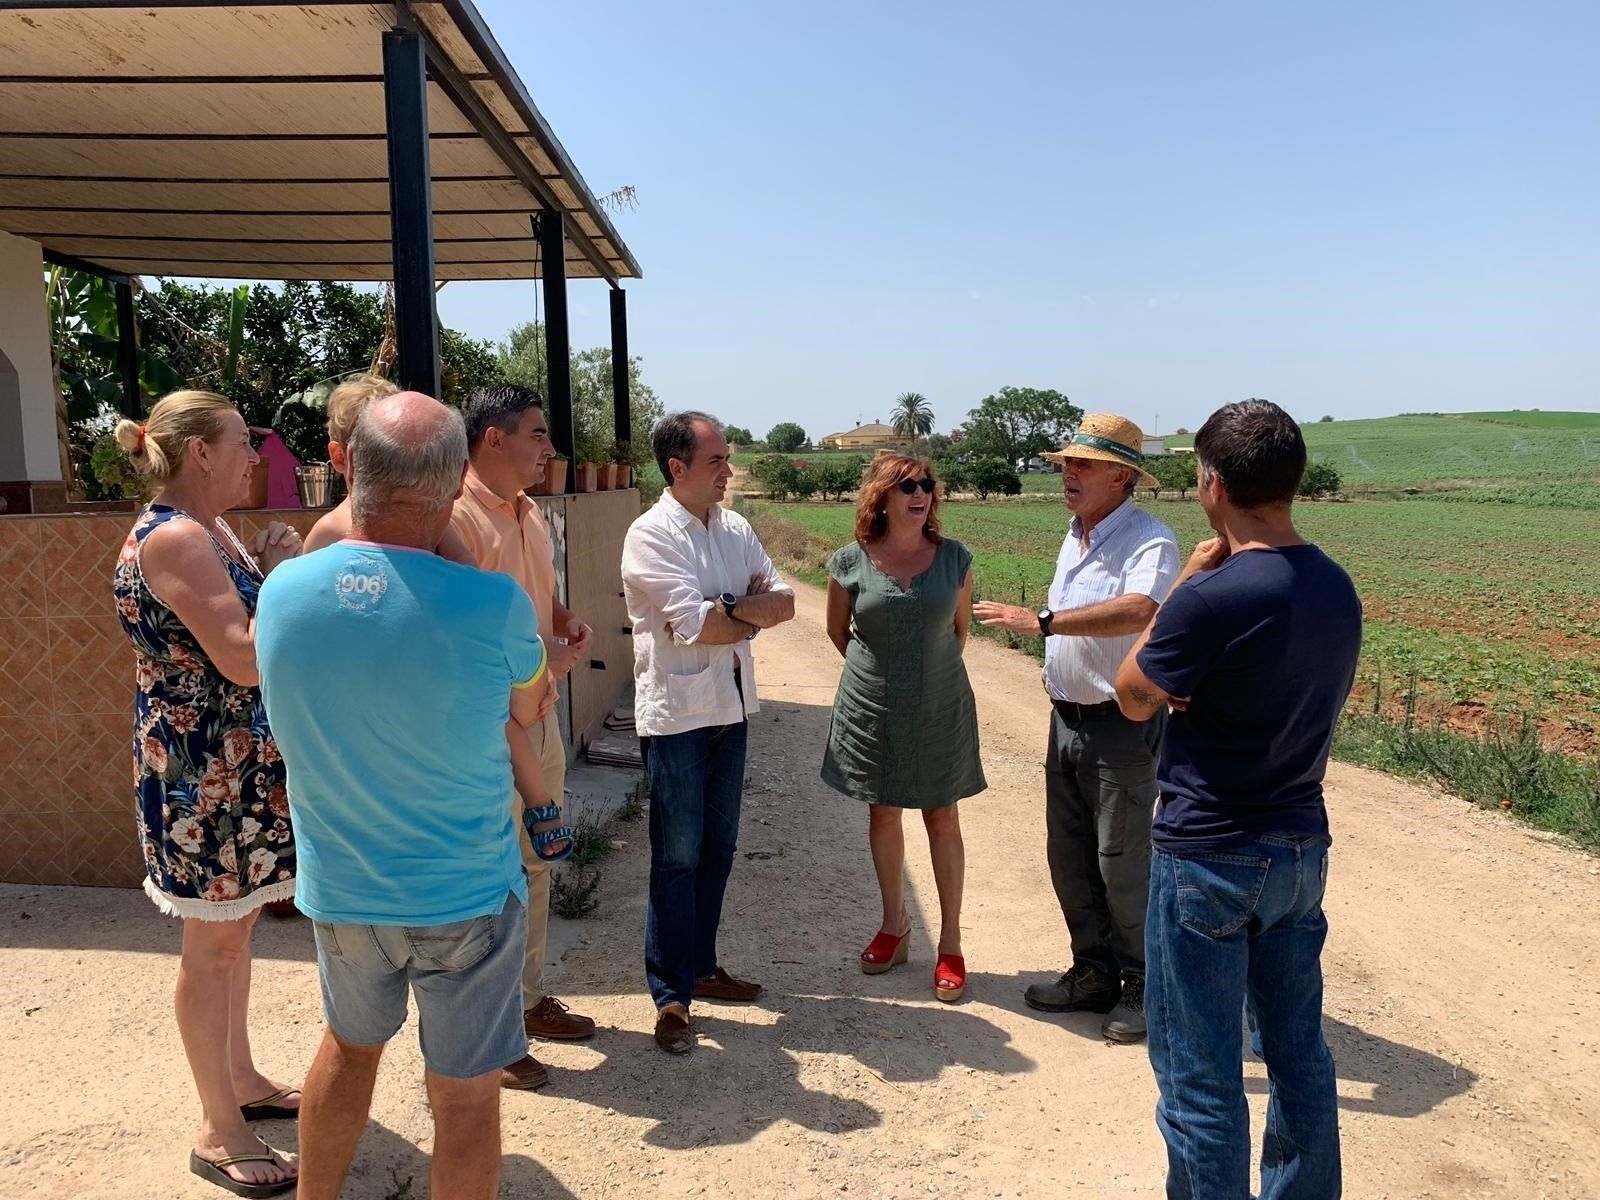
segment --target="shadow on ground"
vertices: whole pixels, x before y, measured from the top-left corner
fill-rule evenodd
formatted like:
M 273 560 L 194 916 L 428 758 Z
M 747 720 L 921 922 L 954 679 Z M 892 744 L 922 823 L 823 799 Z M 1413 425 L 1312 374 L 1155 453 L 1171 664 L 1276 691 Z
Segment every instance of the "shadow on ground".
M 645 1136 L 647 1144 L 672 1150 L 747 1142 L 779 1121 L 830 1134 L 873 1128 L 882 1120 L 870 1100 L 810 1089 L 802 1080 L 808 1058 L 844 1055 L 863 1068 L 853 1085 L 869 1097 L 873 1091 L 933 1080 L 949 1068 L 1015 1076 L 1033 1070 L 1035 1063 L 1012 1047 L 1007 1033 L 975 1014 L 849 997 L 774 997 L 766 1010 L 696 1008 L 693 1020 L 700 1040 L 692 1054 L 668 1059 L 643 1032 L 604 1031 L 592 1046 L 600 1060 L 591 1068 L 560 1072 L 556 1086 L 580 1103 L 656 1122 Z M 741 1018 L 750 1011 L 775 1020 Z

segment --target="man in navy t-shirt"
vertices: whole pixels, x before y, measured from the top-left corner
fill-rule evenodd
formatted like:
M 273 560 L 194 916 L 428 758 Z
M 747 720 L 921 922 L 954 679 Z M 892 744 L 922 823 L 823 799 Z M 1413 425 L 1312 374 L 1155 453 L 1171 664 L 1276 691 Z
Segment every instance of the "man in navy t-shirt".
M 1321 1031 L 1321 952 L 1328 928 L 1322 909 L 1330 841 L 1322 785 L 1335 724 L 1352 685 L 1361 641 L 1361 604 L 1346 571 L 1295 532 L 1290 509 L 1307 459 L 1303 438 L 1293 418 L 1268 401 L 1252 400 L 1226 406 L 1211 416 L 1195 438 L 1200 500 L 1218 537 L 1199 544 L 1147 632 L 1123 663 L 1117 679 L 1118 699 L 1128 717 L 1140 720 L 1170 703 L 1173 711 L 1158 769 L 1159 805 L 1152 829 L 1154 855 L 1146 930 L 1148 1045 L 1161 1094 L 1156 1119 L 1169 1148 L 1169 1198 L 1245 1197 L 1251 1194 L 1248 1113 L 1242 1087 L 1240 1011 L 1248 1003 L 1269 1073 L 1269 1105 L 1261 1168 L 1261 1200 L 1316 1200 L 1340 1195 L 1341 1177 L 1334 1066 Z

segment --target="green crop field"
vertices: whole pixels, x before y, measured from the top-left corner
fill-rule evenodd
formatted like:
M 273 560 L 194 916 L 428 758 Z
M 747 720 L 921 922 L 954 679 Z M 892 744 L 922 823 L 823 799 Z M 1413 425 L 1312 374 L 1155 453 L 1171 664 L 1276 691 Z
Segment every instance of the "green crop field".
M 1489 413 L 1410 415 L 1370 420 L 1321 423 L 1302 426 L 1312 459 L 1328 461 L 1340 472 L 1347 491 L 1510 481 L 1600 480 L 1600 413 L 1516 411 Z
M 1308 424 L 1302 427 L 1312 459 L 1329 462 L 1340 472 L 1346 493 L 1390 492 L 1405 489 L 1457 488 L 1476 485 L 1589 484 L 1591 505 L 1600 486 L 1600 413 L 1527 411 L 1454 414 L 1417 414 L 1377 419 Z M 1059 489 L 1058 474 L 1022 474 L 1024 494 L 1053 493 Z M 846 455 L 813 451 L 793 455 L 811 463 Z M 733 455 L 735 465 L 747 469 L 759 453 L 741 450 Z M 1566 506 L 1558 499 L 1541 502 L 1546 506 Z
M 1600 515 L 1594 511 L 1503 503 L 1447 503 L 1421 498 L 1303 505 L 1296 509 L 1299 528 L 1349 570 L 1363 597 L 1367 620 L 1359 695 L 1398 697 L 1415 673 L 1426 719 L 1437 718 L 1453 729 L 1481 730 L 1508 713 L 1535 712 L 1546 744 L 1575 752 L 1592 749 L 1600 722 Z M 1009 501 L 949 502 L 942 508 L 945 531 L 974 550 L 977 591 L 984 596 L 1035 606 L 1045 594 L 1066 524 L 1063 505 L 1026 497 Z M 854 505 L 815 503 L 780 505 L 748 504 L 753 518 L 778 517 L 809 534 L 811 539 L 785 539 L 782 555 L 816 583 L 828 552 L 851 537 Z M 1198 503 L 1160 500 L 1150 509 L 1176 532 L 1184 554 L 1210 532 Z

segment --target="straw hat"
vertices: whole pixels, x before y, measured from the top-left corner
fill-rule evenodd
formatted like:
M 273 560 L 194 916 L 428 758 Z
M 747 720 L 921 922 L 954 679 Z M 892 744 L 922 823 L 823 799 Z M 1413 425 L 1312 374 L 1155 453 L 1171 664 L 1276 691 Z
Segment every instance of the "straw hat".
M 1085 416 L 1066 447 L 1059 451 L 1044 452 L 1040 457 L 1063 464 L 1070 458 L 1095 459 L 1133 468 L 1143 486 L 1158 487 L 1158 481 L 1141 467 L 1143 438 L 1142 432 L 1133 421 L 1111 413 L 1090 413 Z

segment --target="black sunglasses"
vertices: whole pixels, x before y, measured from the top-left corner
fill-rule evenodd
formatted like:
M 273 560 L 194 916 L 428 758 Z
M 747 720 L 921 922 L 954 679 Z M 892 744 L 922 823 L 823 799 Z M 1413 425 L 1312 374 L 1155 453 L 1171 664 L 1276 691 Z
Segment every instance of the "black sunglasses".
M 897 485 L 900 491 L 908 496 L 913 495 L 919 486 L 923 492 L 931 494 L 935 489 L 936 485 L 934 480 L 930 477 L 924 476 L 920 480 L 908 478 L 900 480 Z

